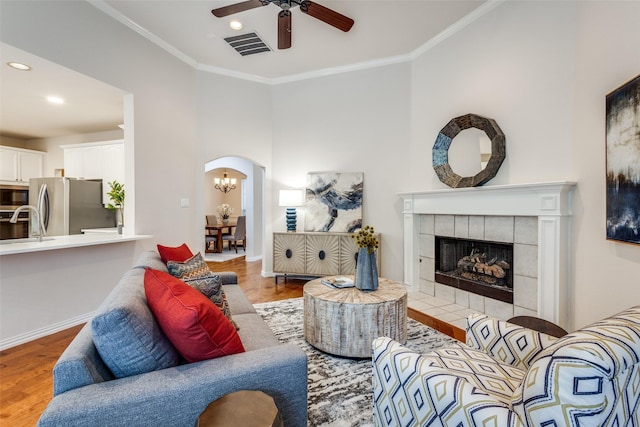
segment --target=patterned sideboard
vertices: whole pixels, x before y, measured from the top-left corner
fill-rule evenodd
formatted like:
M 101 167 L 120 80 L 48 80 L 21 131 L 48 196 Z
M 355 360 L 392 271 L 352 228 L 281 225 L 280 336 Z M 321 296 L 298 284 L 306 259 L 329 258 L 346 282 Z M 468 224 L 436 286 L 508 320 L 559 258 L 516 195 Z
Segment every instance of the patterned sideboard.
M 317 277 L 333 275 L 354 275 L 356 266 L 356 258 L 358 249 L 350 233 L 312 232 L 275 232 L 273 236 L 273 270 L 276 275 L 291 275 Z M 378 249 L 377 258 L 378 275 L 381 275 L 380 258 L 380 249 Z M 376 234 L 380 241 L 380 234 Z

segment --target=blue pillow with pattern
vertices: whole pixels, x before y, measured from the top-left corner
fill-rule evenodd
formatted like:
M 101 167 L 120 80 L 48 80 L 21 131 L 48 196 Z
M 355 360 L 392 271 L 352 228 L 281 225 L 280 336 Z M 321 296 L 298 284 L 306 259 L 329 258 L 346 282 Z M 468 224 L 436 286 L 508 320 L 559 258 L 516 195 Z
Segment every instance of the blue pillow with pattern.
M 222 282 L 220 276 L 215 274 L 211 271 L 202 257 L 200 251 L 197 254 L 183 262 L 173 261 L 168 261 L 167 266 L 169 273 L 200 292 L 212 301 L 237 328 L 233 319 L 228 305 L 226 296 L 222 287 Z

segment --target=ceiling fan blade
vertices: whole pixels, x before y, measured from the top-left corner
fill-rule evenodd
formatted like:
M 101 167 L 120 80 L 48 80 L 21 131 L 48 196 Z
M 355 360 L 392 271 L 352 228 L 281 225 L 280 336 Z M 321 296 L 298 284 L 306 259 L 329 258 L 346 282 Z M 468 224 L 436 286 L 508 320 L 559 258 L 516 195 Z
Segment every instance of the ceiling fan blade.
M 211 11 L 213 15 L 219 18 L 223 17 L 255 8 L 267 5 L 270 3 L 268 2 L 263 2 L 260 0 L 249 0 L 238 3 L 230 5 L 215 9 Z
M 278 49 L 287 49 L 291 47 L 291 42 L 292 38 L 291 33 L 292 15 L 289 10 L 281 10 L 278 15 Z
M 319 4 L 309 0 L 305 0 L 300 3 L 300 9 L 302 12 L 307 14 L 339 29 L 345 32 L 348 32 L 354 24 L 354 20 Z

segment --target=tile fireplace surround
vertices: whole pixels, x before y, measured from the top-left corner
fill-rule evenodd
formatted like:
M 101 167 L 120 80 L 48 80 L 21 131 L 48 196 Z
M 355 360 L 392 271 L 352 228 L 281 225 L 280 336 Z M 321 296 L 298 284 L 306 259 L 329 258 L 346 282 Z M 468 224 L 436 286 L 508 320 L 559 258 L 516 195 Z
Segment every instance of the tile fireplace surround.
M 571 331 L 572 309 L 569 294 L 572 281 L 571 250 L 571 220 L 572 200 L 575 182 L 554 182 L 436 190 L 402 194 L 404 221 L 404 275 L 406 284 L 428 295 L 446 299 L 460 305 L 501 318 L 505 320 L 515 315 L 532 315 L 551 321 Z M 435 235 L 459 238 L 514 243 L 514 304 L 509 304 L 476 295 L 434 282 Z

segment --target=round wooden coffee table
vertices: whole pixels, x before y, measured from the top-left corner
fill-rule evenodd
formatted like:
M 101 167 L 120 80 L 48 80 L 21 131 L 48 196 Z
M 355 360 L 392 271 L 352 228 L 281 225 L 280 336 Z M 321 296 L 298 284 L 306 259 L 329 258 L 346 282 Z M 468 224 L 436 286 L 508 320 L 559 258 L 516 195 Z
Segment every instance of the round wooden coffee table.
M 384 278 L 379 278 L 379 288 L 372 292 L 362 292 L 356 288 L 334 289 L 320 282 L 327 277 L 310 281 L 305 284 L 303 292 L 304 297 L 304 335 L 307 342 L 322 351 L 339 356 L 359 358 L 370 358 L 372 350 L 371 346 L 374 339 L 381 336 L 389 337 L 404 344 L 407 338 L 407 290 L 403 284 Z

